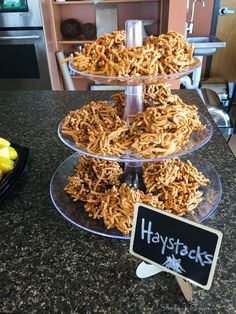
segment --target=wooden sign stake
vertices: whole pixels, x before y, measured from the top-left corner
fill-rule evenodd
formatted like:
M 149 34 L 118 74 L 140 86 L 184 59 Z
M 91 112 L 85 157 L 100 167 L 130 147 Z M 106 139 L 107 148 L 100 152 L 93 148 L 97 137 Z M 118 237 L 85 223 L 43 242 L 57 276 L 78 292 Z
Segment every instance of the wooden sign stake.
M 191 284 L 187 281 L 183 279 L 178 276 L 175 276 L 178 283 L 184 296 L 187 301 L 192 301 L 192 288 Z
M 157 266 L 142 261 L 138 266 L 136 270 L 136 274 L 138 278 L 142 278 L 141 279 L 150 277 L 159 273 L 163 271 L 162 269 Z M 191 284 L 187 281 L 183 279 L 178 276 L 175 276 L 178 283 L 184 296 L 187 301 L 191 301 L 192 299 L 192 289 Z

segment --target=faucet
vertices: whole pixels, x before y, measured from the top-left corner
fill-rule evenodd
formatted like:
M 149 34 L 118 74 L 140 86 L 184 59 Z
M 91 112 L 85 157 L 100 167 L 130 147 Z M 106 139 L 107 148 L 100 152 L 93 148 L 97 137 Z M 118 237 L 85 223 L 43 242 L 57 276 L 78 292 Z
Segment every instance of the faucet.
M 194 24 L 193 24 L 195 9 L 195 5 L 197 1 L 201 1 L 203 7 L 205 7 L 205 0 L 194 0 L 192 6 L 192 10 L 191 17 L 189 25 L 188 23 L 187 32 L 188 34 L 192 34 L 193 30 L 193 28 Z

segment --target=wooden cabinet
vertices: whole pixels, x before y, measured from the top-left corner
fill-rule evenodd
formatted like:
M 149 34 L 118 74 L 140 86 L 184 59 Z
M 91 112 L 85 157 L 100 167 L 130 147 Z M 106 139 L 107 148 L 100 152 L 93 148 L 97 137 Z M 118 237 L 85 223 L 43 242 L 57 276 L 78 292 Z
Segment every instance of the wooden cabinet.
M 181 23 L 185 25 L 184 14 L 186 10 L 186 0 L 179 0 L 177 7 L 175 0 L 99 0 L 95 6 L 93 0 L 64 1 L 44 0 L 40 0 L 41 2 L 45 33 L 47 44 L 49 64 L 53 89 L 56 90 L 64 90 L 63 82 L 60 77 L 60 73 L 56 61 L 56 51 L 63 51 L 65 55 L 76 50 L 76 46 L 90 41 L 83 37 L 70 40 L 63 38 L 60 29 L 61 22 L 67 19 L 72 18 L 78 20 L 81 24 L 88 23 L 92 23 L 96 24 L 96 6 L 116 6 L 117 10 L 117 26 L 119 30 L 125 29 L 125 21 L 129 19 L 156 20 L 155 24 L 146 28 L 147 34 L 152 34 L 157 35 L 170 29 L 180 30 L 175 28 L 176 23 L 179 22 L 178 17 L 182 11 L 183 20 Z M 73 76 L 74 85 L 80 90 L 87 89 L 92 82 L 88 80 Z
M 63 51 L 65 55 L 75 51 L 77 46 L 82 44 L 91 42 L 93 40 L 88 40 L 82 35 L 81 37 L 74 39 L 75 38 L 70 39 L 64 38 L 61 33 L 61 22 L 71 18 L 77 20 L 82 24 L 89 23 L 96 24 L 96 6 L 91 0 L 73 1 L 58 1 L 50 0 L 50 6 L 47 8 L 51 11 L 52 25 L 55 40 L 54 45 L 54 49 L 57 51 Z M 146 28 L 147 32 L 154 34 L 158 34 L 160 30 L 160 24 L 161 0 L 108 0 L 100 0 L 96 5 L 103 6 L 115 6 L 117 9 L 117 28 L 121 30 L 125 28 L 125 20 L 132 19 L 155 20 L 155 24 Z M 78 90 L 88 89 L 92 82 L 86 79 L 83 79 L 75 75 L 76 76 L 72 76 L 74 84 Z

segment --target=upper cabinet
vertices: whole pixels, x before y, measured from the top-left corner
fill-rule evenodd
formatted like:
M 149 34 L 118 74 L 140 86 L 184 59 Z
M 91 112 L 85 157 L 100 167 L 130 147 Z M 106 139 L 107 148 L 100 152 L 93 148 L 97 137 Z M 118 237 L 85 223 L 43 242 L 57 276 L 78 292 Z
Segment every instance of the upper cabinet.
M 95 6 L 94 1 L 85 0 L 83 1 L 52 1 L 52 8 L 53 20 L 58 50 L 62 50 L 66 52 L 70 52 L 74 45 L 92 41 L 98 36 L 111 30 L 119 30 L 125 28 L 125 21 L 129 19 L 138 19 L 147 20 L 145 28 L 148 34 L 159 34 L 160 12 L 160 5 L 161 1 L 157 0 L 150 0 L 146 1 L 136 0 L 137 1 L 131 0 L 126 1 L 122 0 L 102 0 L 97 2 Z M 76 30 L 78 31 L 76 35 Z
M 63 89 L 63 81 L 60 77 L 60 72 L 56 64 L 56 59 L 55 55 L 57 51 L 62 51 L 66 56 L 76 50 L 81 49 L 84 43 L 90 42 L 101 36 L 114 30 L 120 30 L 125 29 L 125 21 L 135 19 L 144 20 L 144 27 L 143 29 L 144 35 L 157 35 L 170 29 L 175 29 L 175 21 L 179 20 L 178 15 L 184 4 L 184 11 L 186 14 L 186 0 L 178 0 L 178 6 L 173 9 L 174 1 L 176 7 L 176 1 L 172 0 L 104 0 L 97 1 L 89 0 L 68 1 L 56 0 L 41 0 L 42 11 L 44 23 L 44 27 L 47 43 L 48 53 L 53 89 Z M 84 79 L 79 78 L 76 75 L 72 77 L 77 89 L 87 89 L 92 82 Z M 174 22 L 170 23 L 169 17 L 174 15 Z M 169 11 L 172 7 L 171 15 Z

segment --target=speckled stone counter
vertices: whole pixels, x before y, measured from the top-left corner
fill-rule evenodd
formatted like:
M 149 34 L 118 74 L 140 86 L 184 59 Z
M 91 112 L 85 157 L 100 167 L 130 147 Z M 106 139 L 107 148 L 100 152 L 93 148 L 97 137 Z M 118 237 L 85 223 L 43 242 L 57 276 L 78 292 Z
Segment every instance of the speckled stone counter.
M 236 193 L 236 160 L 218 129 L 214 125 L 214 134 L 209 143 L 195 153 L 200 158 L 204 157 L 213 164 L 221 178 L 223 189 L 223 196 L 215 214 L 204 222 L 207 225 L 222 231 L 224 236 L 212 286 L 209 292 L 193 286 L 193 301 L 189 303 L 185 300 L 175 279 L 172 275 L 164 273 L 142 280 L 135 277 L 135 270 L 140 261 L 128 253 L 129 241 L 112 239 L 96 235 L 77 228 L 62 217 L 53 206 L 49 193 L 49 185 L 53 173 L 63 160 L 73 153 L 57 137 L 57 126 L 69 111 L 91 100 L 109 100 L 110 92 L 59 92 L 41 91 L 39 92 L 0 92 L 0 137 L 30 148 L 30 157 L 27 169 L 15 187 L 0 205 L 0 312 L 17 313 L 135 313 L 235 313 L 235 215 Z M 206 109 L 195 91 L 182 90 L 177 92 L 186 102 L 198 104 L 201 112 L 209 117 Z

